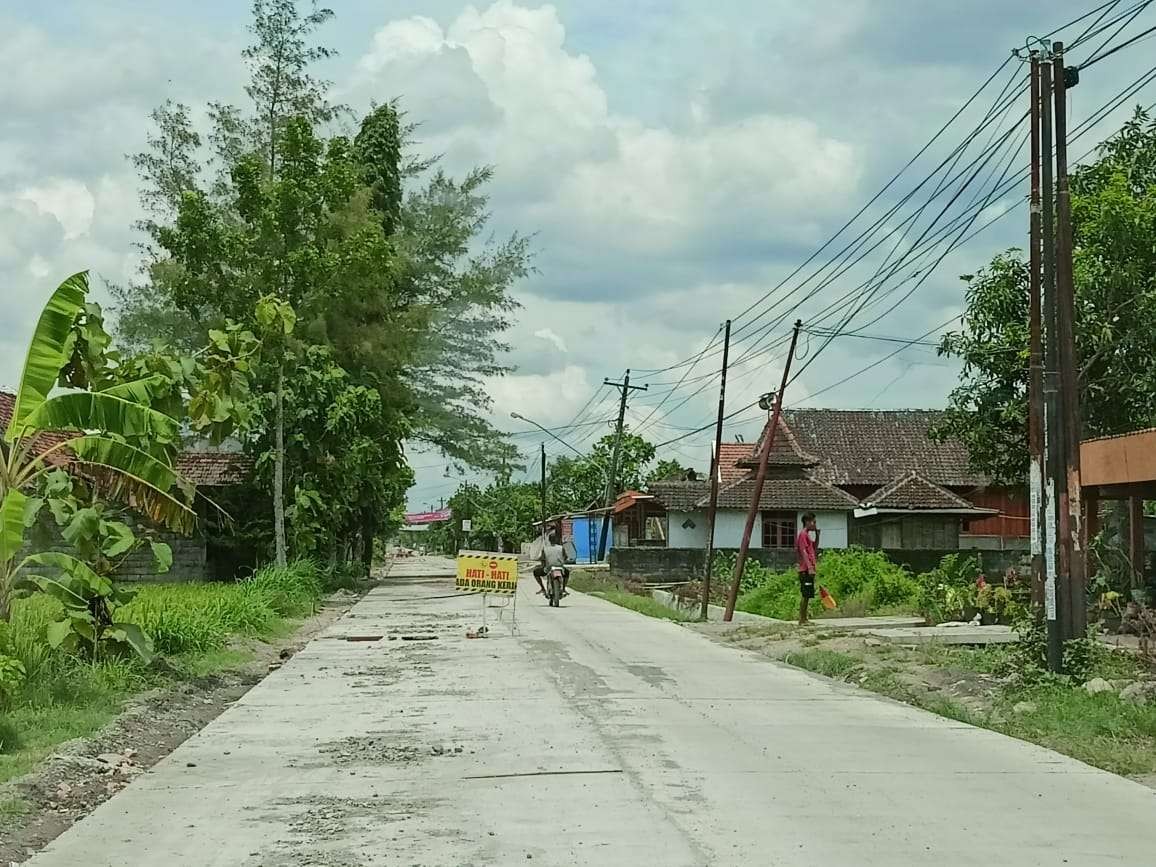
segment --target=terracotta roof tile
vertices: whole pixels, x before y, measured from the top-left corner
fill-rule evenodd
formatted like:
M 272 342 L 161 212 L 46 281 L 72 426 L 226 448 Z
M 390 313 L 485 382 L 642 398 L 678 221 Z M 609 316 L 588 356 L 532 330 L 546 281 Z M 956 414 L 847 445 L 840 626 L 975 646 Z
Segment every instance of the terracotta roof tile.
M 784 411 L 789 427 L 798 440 L 801 448 L 820 459 L 811 474 L 837 485 L 887 485 L 913 470 L 934 484 L 958 487 L 979 487 L 987 484 L 989 479 L 971 468 L 966 448 L 957 440 L 933 441 L 928 433 L 930 428 L 944 417 L 938 410 L 899 410 L 877 411 L 819 409 L 794 409 Z
M 869 508 L 906 510 L 915 511 L 957 511 L 961 510 L 988 511 L 980 509 L 961 497 L 933 483 L 917 473 L 910 472 L 881 489 L 862 505 Z
M 189 481 L 199 486 L 214 487 L 240 484 L 247 480 L 254 467 L 253 458 L 241 453 L 219 452 L 184 452 L 177 458 L 175 468 L 178 473 Z
M 819 463 L 819 459 L 802 448 L 798 439 L 784 418 L 780 417 L 777 431 L 768 460 L 768 466 L 777 467 L 809 467 Z M 752 448 L 752 453 L 740 462 L 747 468 L 756 468 L 763 441 L 771 427 L 769 419 L 763 429 L 758 440 Z
M 825 482 L 810 478 L 776 480 L 770 479 L 765 482 L 758 508 L 764 510 L 787 509 L 804 510 L 808 509 L 850 511 L 857 505 L 855 499 L 841 490 Z M 754 479 L 744 479 L 733 483 L 719 492 L 718 508 L 733 509 L 748 509 L 754 490 Z M 699 502 L 700 507 L 707 504 L 705 498 Z
M 720 443 L 720 471 L 722 484 L 726 484 L 746 477 L 749 473 L 746 468 L 738 466 L 739 461 L 749 459 L 754 453 L 754 443 Z
M 0 436 L 4 435 L 11 420 L 15 405 L 15 395 L 4 391 L 0 391 Z M 38 435 L 33 442 L 34 449 L 39 452 L 64 442 L 68 437 L 64 434 L 53 432 L 45 432 Z M 58 467 L 66 466 L 72 460 L 68 451 L 60 450 L 49 455 L 46 459 L 47 464 Z
M 709 494 L 710 486 L 707 481 L 665 481 L 648 484 L 649 491 L 656 499 L 660 503 L 669 510 L 685 511 L 698 509 L 697 503 L 700 499 Z

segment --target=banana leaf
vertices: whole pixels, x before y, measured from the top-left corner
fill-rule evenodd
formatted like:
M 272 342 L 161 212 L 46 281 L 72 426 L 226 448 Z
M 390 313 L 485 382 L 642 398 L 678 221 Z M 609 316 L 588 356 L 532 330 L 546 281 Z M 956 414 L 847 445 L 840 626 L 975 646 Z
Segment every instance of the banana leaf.
M 15 442 L 28 426 L 27 418 L 42 405 L 56 383 L 61 370 L 67 362 L 64 350 L 76 319 L 83 312 L 88 289 L 88 272 L 80 272 L 67 279 L 55 291 L 43 309 L 28 350 L 21 380 L 9 425 L 5 435 L 8 442 Z
M 179 425 L 174 419 L 150 407 L 107 392 L 73 392 L 55 396 L 43 401 L 25 420 L 26 429 L 30 431 L 98 431 L 121 437 L 140 437 L 167 443 L 175 442 L 179 433 Z
M 167 464 L 150 454 L 129 444 L 95 435 L 74 438 L 68 442 L 68 447 L 75 456 L 76 462 L 93 484 L 94 492 L 103 497 L 127 504 L 154 523 L 187 535 L 195 527 L 197 516 L 191 505 L 196 488 Z
M 165 378 L 156 373 L 141 379 L 115 385 L 102 389 L 99 393 L 125 399 L 133 403 L 148 406 L 161 388 L 165 386 L 166 382 Z
M 17 489 L 11 488 L 7 492 L 0 506 L 0 566 L 10 562 L 16 555 L 23 543 L 24 519 L 27 496 Z

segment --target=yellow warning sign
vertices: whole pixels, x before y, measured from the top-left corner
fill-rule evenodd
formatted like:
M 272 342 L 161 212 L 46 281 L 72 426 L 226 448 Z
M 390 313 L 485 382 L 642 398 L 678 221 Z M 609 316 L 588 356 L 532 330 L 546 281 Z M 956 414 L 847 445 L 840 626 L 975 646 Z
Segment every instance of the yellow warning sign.
M 517 588 L 518 570 L 518 557 L 510 555 L 479 552 L 459 552 L 457 559 L 457 575 L 455 585 L 458 591 L 493 593 L 515 593 Z

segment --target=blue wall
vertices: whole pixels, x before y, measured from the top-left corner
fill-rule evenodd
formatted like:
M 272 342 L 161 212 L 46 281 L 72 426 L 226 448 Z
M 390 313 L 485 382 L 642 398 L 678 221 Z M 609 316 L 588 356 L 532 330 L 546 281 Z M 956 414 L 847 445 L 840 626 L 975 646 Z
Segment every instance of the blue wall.
M 571 518 L 576 554 L 576 562 L 581 563 L 588 563 L 597 562 L 598 542 L 603 521 L 602 516 L 575 516 Z M 607 552 L 613 545 L 613 526 L 611 526 L 607 539 Z

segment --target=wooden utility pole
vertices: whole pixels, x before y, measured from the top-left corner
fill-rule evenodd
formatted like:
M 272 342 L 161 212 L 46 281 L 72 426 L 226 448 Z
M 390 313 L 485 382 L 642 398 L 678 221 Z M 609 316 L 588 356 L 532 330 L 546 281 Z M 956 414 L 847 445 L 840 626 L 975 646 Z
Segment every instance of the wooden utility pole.
M 1062 671 L 1063 635 L 1059 618 L 1064 595 L 1057 587 L 1060 576 L 1067 573 L 1060 561 L 1057 527 L 1058 513 L 1059 477 L 1062 473 L 1062 440 L 1058 402 L 1058 360 L 1055 318 L 1056 301 L 1052 113 L 1052 65 L 1046 61 L 1040 64 L 1041 98 L 1042 209 L 1041 213 L 1042 291 L 1042 313 L 1045 335 L 1045 366 L 1043 387 L 1045 408 L 1045 537 L 1044 541 L 1045 561 L 1044 607 L 1047 632 L 1047 653 L 1049 669 L 1055 672 Z
M 1065 639 L 1082 638 L 1087 630 L 1087 611 L 1085 565 L 1082 538 L 1082 516 L 1080 469 L 1080 446 L 1082 429 L 1077 368 L 1079 363 L 1075 345 L 1073 247 L 1067 153 L 1067 93 L 1070 73 L 1072 86 L 1078 79 L 1077 71 L 1065 69 L 1063 44 L 1056 41 L 1053 45 L 1053 75 L 1055 107 L 1056 168 L 1057 193 L 1056 198 L 1056 262 L 1057 302 L 1056 308 L 1061 404 L 1065 462 L 1063 484 L 1066 495 L 1060 505 L 1061 544 L 1068 562 L 1066 596 Z
M 620 390 L 620 402 L 612 460 L 605 493 L 605 512 L 602 524 L 602 530 L 598 545 L 598 561 L 602 561 L 606 554 L 607 541 L 611 520 L 611 509 L 615 497 L 624 424 L 624 420 L 628 394 L 633 390 L 647 391 L 648 386 L 631 386 L 630 381 L 630 369 L 627 369 L 622 383 L 613 382 L 604 378 L 604 383 Z
M 547 469 L 545 445 L 543 441 L 540 445 L 541 475 L 541 517 L 542 525 L 541 536 L 544 542 L 548 537 L 548 533 L 546 524 L 548 515 L 547 508 Z
M 1029 277 L 1029 485 L 1032 585 L 1032 599 L 1035 615 L 1042 618 L 1044 608 L 1045 557 L 1043 543 L 1045 519 L 1043 436 L 1044 419 L 1041 314 L 1041 206 L 1040 202 L 1041 124 L 1040 64 L 1038 51 L 1031 52 L 1030 90 L 1031 110 L 1030 272 Z
M 709 603 L 714 555 L 715 527 L 721 468 L 721 448 L 725 407 L 725 396 L 729 357 L 729 348 L 731 328 L 731 319 L 725 322 L 724 341 L 718 409 L 714 445 L 711 464 L 710 499 L 707 518 L 708 530 L 705 570 L 702 585 L 702 593 L 700 617 L 704 621 L 708 620 Z
M 778 427 L 782 409 L 783 397 L 802 324 L 802 320 L 797 320 L 794 326 L 789 350 L 784 366 L 780 388 L 776 393 L 772 416 L 759 456 L 759 462 L 750 505 L 731 584 L 728 594 L 724 617 L 724 621 L 731 622 L 746 562 L 755 521 L 759 513 L 759 505 L 765 481 L 768 461 Z

